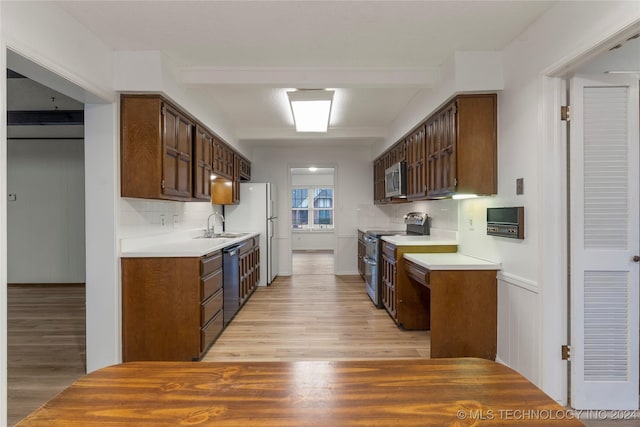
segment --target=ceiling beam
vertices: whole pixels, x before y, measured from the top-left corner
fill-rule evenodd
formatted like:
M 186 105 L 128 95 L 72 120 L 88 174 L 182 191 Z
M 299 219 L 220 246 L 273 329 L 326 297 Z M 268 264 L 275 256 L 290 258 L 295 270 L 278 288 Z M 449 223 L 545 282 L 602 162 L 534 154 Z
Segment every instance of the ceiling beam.
M 84 110 L 46 110 L 44 111 L 7 111 L 7 126 L 22 126 L 37 125 L 41 126 L 48 125 L 84 125 Z
M 440 67 L 420 68 L 295 68 L 236 67 L 192 67 L 180 69 L 180 82 L 190 85 L 226 85 L 301 88 L 340 88 L 359 87 L 376 88 L 383 87 L 387 88 L 400 87 L 430 88 L 436 86 L 440 79 Z

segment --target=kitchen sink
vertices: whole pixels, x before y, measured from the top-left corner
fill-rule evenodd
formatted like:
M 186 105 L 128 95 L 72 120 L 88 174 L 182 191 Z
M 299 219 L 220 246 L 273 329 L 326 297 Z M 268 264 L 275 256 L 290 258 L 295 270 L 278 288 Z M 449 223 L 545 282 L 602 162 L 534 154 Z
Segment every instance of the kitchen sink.
M 224 232 L 220 233 L 216 233 L 212 236 L 215 238 L 216 237 L 229 238 L 236 238 L 245 236 L 250 234 L 251 233 L 243 232 Z
M 251 234 L 246 232 L 242 233 L 226 232 L 217 233 L 210 235 L 202 235 L 194 237 L 194 239 L 212 239 L 217 240 L 221 242 L 232 240 L 236 238 L 242 237 Z

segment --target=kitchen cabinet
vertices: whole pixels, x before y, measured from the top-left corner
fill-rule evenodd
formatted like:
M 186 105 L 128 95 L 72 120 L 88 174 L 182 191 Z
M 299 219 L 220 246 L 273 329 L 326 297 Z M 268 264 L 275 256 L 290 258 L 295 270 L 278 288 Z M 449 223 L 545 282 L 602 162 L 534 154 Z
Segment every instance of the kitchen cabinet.
M 251 163 L 218 137 L 209 129 L 160 95 L 122 94 L 121 99 L 121 196 L 129 197 L 183 201 L 198 200 L 207 200 L 217 204 L 231 204 L 239 202 L 239 191 L 232 191 L 238 181 L 251 179 Z M 213 174 L 218 178 L 214 181 L 210 180 Z
M 259 236 L 248 239 L 245 245 L 240 250 L 239 260 L 240 282 L 239 294 L 240 307 L 244 304 L 255 290 L 260 279 L 260 257 Z
M 229 146 L 216 137 L 213 144 L 213 173 L 218 177 L 224 178 L 232 181 L 234 177 L 233 173 L 234 165 L 234 151 Z
M 384 204 L 392 202 L 405 202 L 405 198 L 388 198 L 385 194 L 385 172 L 387 168 L 398 162 L 406 161 L 407 154 L 405 141 L 404 140 L 395 144 L 382 155 L 375 160 L 373 173 L 374 177 L 374 204 Z
M 364 238 L 365 233 L 358 229 L 358 235 L 357 258 L 357 266 L 359 275 L 364 279 L 365 273 L 365 265 L 364 258 L 366 254 L 366 244 Z
M 215 139 L 213 145 L 213 174 L 217 177 L 212 181 L 211 188 L 212 195 L 211 200 L 213 204 L 228 205 L 238 204 L 240 200 L 239 181 L 239 165 L 236 167 L 238 163 L 236 159 L 237 155 L 233 150 L 220 140 Z
M 213 172 L 213 146 L 214 136 L 206 129 L 198 125 L 196 131 L 194 145 L 194 188 L 193 197 L 196 199 L 209 201 L 211 198 L 211 176 Z
M 382 276 L 382 299 L 383 305 L 393 320 L 401 327 L 408 330 L 422 330 L 430 328 L 429 300 L 430 296 L 427 287 L 417 285 L 410 280 L 405 265 L 405 261 L 403 257 L 405 253 L 441 253 L 457 251 L 457 245 L 433 245 L 399 246 L 383 241 L 382 246 L 382 262 L 380 267 Z
M 495 270 L 431 270 L 405 259 L 408 276 L 417 284 L 430 291 L 431 358 L 458 357 L 476 357 L 495 360 L 497 348 L 497 283 Z
M 374 177 L 374 204 L 380 204 L 387 203 L 388 201 L 385 196 L 385 172 L 386 164 L 385 159 L 382 158 L 375 160 L 374 165 L 373 175 Z
M 172 361 L 195 361 L 201 358 L 223 329 L 223 306 L 222 255 L 219 250 L 203 257 L 151 258 L 122 258 L 122 310 L 123 332 L 123 361 L 155 360 Z
M 177 108 L 158 95 L 122 95 L 121 100 L 121 196 L 126 197 L 177 200 L 189 200 L 192 196 L 192 153 L 194 122 Z
M 397 161 L 407 160 L 407 200 L 425 200 L 449 197 L 455 194 L 466 194 L 489 195 L 497 193 L 497 94 L 468 94 L 455 97 L 413 129 L 390 149 L 374 160 L 374 204 L 404 201 L 400 198 L 389 199 L 384 197 L 384 170 Z
M 419 127 L 405 140 L 407 163 L 407 199 L 411 200 L 416 199 L 418 200 L 423 199 L 427 196 L 427 191 L 426 152 L 425 125 Z
M 237 164 L 238 176 L 240 181 L 251 181 L 251 162 L 247 159 L 240 155 L 236 153 Z
M 489 195 L 497 193 L 497 94 L 458 95 L 426 121 L 427 197 L 432 198 L 448 197 L 456 193 L 463 194 Z

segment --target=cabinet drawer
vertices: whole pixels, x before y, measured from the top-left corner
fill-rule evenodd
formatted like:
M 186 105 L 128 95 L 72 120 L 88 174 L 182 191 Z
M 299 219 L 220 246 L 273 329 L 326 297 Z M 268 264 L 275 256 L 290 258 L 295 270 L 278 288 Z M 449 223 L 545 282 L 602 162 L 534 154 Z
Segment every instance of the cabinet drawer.
M 395 259 L 396 255 L 396 246 L 390 243 L 383 241 L 382 248 L 382 250 L 383 254 L 388 255 L 390 258 Z
M 201 279 L 201 301 L 205 300 L 222 288 L 223 282 L 223 269 L 219 269 L 211 274 Z
M 208 349 L 215 339 L 219 336 L 223 329 L 223 312 L 221 311 L 203 327 L 201 329 L 201 346 L 200 351 L 203 352 Z
M 206 276 L 218 269 L 222 268 L 222 255 L 221 250 L 213 254 L 208 256 L 201 259 L 201 268 L 200 270 L 201 276 Z
M 205 325 L 212 317 L 222 309 L 223 305 L 223 291 L 219 289 L 218 293 L 217 293 L 205 301 L 201 305 L 201 325 Z
M 405 270 L 408 276 L 412 279 L 424 286 L 429 287 L 429 270 L 425 268 L 406 259 L 405 260 Z

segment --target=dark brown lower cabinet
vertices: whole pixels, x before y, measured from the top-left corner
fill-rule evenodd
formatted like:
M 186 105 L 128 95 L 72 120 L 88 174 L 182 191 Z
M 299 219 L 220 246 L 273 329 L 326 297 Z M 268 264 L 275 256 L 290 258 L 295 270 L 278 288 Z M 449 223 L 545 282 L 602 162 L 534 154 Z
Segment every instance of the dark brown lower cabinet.
M 123 361 L 161 360 L 166 361 L 190 361 L 199 360 L 219 335 L 223 328 L 223 306 L 222 255 L 220 250 L 201 258 L 122 258 Z
M 244 304 L 255 290 L 260 280 L 260 257 L 259 236 L 248 239 L 244 246 L 240 249 L 239 262 L 240 280 L 239 297 L 240 305 Z
M 429 329 L 429 302 L 430 296 L 427 288 L 417 285 L 410 280 L 405 267 L 405 261 L 403 257 L 405 253 L 443 253 L 448 252 L 452 253 L 457 251 L 457 245 L 405 246 L 397 246 L 383 240 L 382 249 L 382 262 L 380 267 L 382 276 L 382 301 L 385 308 L 393 320 L 401 327 L 408 330 L 422 330 Z
M 430 291 L 431 358 L 468 357 L 477 357 L 491 360 L 495 360 L 497 348 L 497 287 L 496 270 L 430 270 L 405 259 L 408 274 L 416 286 L 421 286 Z

